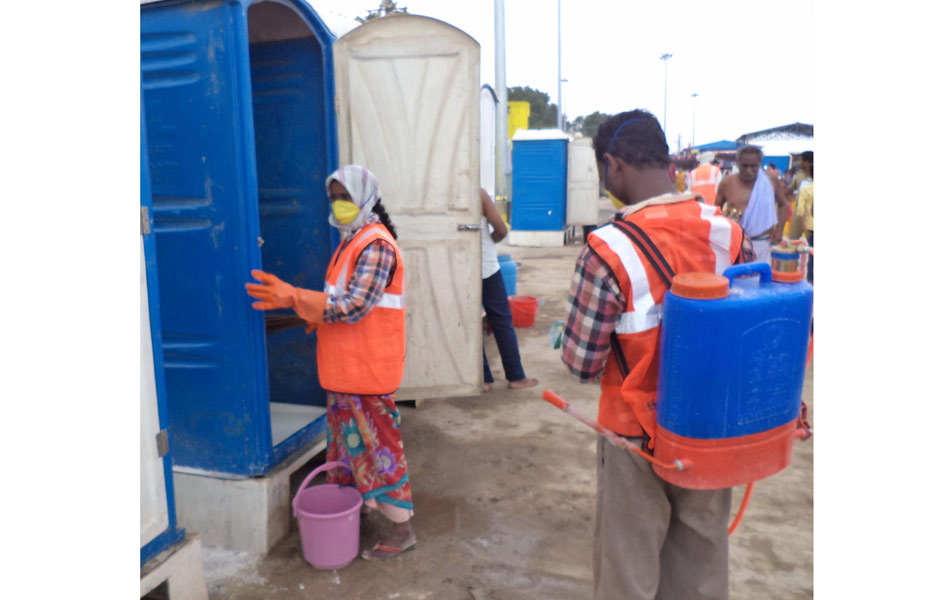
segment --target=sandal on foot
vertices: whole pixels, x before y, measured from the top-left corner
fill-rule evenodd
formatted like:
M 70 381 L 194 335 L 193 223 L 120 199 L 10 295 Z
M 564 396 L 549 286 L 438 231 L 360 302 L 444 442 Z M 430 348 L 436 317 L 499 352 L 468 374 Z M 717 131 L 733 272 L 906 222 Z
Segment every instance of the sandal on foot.
M 361 557 L 366 560 L 373 561 L 383 561 L 415 548 L 416 542 L 414 541 L 402 548 L 385 545 L 378 542 L 370 549 L 365 550 L 361 553 Z

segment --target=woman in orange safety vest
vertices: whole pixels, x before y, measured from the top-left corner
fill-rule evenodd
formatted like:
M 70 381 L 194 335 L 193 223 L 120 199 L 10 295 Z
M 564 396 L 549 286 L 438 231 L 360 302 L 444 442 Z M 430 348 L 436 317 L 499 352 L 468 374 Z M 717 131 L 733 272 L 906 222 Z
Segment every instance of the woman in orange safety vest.
M 341 461 L 350 468 L 329 470 L 327 482 L 356 486 L 362 494 L 365 506 L 380 511 L 393 525 L 389 533 L 361 555 L 368 560 L 384 560 L 411 548 L 417 543 L 410 522 L 413 506 L 394 393 L 401 382 L 405 360 L 405 298 L 403 262 L 396 241 L 396 230 L 380 201 L 377 179 L 368 169 L 357 165 L 345 165 L 325 180 L 331 207 L 330 224 L 338 229 L 343 239 L 330 261 L 323 292 L 294 287 L 271 274 L 255 270 L 251 274 L 260 284 L 246 283 L 248 294 L 259 300 L 251 306 L 260 310 L 291 308 L 308 323 L 308 333 L 317 330 L 317 365 L 321 385 L 327 393 L 328 461 Z

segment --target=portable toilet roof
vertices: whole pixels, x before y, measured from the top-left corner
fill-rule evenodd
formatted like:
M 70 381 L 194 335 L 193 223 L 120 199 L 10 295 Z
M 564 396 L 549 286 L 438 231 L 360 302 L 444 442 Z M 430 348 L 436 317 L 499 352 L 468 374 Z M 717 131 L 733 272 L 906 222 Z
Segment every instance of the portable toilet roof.
M 512 136 L 512 141 L 548 140 L 554 140 L 561 139 L 570 141 L 573 138 L 561 130 L 554 128 L 548 129 L 520 129 Z

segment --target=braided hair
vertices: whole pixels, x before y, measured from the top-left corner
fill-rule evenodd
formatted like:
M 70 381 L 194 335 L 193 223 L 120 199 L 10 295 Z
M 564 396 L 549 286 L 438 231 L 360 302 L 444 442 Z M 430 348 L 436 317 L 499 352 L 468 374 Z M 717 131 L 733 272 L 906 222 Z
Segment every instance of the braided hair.
M 386 211 L 380 199 L 373 207 L 371 211 L 379 217 L 381 223 L 387 228 L 393 239 L 397 239 L 396 229 L 389 215 Z
M 630 166 L 667 168 L 670 163 L 669 150 L 664 133 L 655 116 L 650 112 L 640 109 L 615 115 L 601 124 L 593 141 L 596 160 L 600 163 L 604 162 L 604 155 L 608 153 L 622 160 Z

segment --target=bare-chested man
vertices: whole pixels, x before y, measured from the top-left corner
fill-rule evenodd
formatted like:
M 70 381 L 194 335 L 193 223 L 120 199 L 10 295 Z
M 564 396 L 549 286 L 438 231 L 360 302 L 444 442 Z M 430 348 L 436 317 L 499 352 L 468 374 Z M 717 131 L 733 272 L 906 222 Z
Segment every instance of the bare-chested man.
M 724 177 L 717 191 L 715 204 L 721 208 L 723 215 L 741 224 L 751 241 L 755 252 L 755 260 L 761 262 L 769 262 L 770 246 L 781 241 L 785 223 L 788 217 L 788 205 L 783 192 L 783 186 L 776 174 L 763 172 L 761 168 L 763 156 L 762 150 L 754 146 L 744 146 L 737 151 L 738 174 L 731 174 Z

